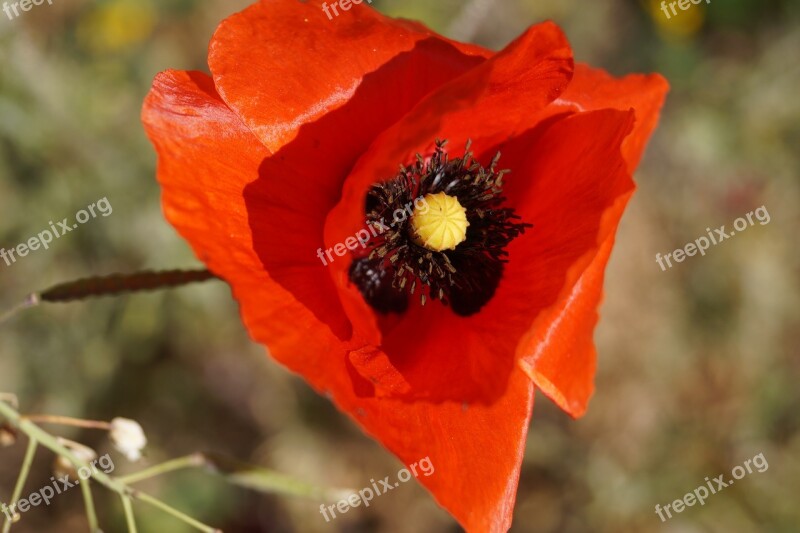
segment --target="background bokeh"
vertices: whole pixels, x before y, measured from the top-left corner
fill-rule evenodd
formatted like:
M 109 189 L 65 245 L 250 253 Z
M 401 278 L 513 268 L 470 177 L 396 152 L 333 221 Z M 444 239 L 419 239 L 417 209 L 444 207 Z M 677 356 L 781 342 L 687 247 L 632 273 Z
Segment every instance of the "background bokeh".
M 573 422 L 539 394 L 518 493 L 513 532 L 650 531 L 699 532 L 800 532 L 800 247 L 800 151 L 800 4 L 795 0 L 711 0 L 667 20 L 654 2 L 611 0 L 436 0 L 375 0 L 385 13 L 419 19 L 441 32 L 499 49 L 532 23 L 549 18 L 563 26 L 579 59 L 621 74 L 636 71 L 661 71 L 673 86 L 659 126 L 637 175 L 638 191 L 624 217 L 607 275 L 606 295 L 596 336 L 600 356 L 597 390 L 586 418 Z M 54 0 L 10 21 L 0 11 L 0 246 L 11 247 L 104 196 L 113 205 L 113 215 L 94 220 L 9 267 L 0 262 L 0 309 L 8 308 L 33 290 L 81 276 L 149 268 L 192 267 L 199 263 L 161 215 L 153 152 L 139 122 L 140 105 L 154 75 L 165 68 L 206 69 L 206 46 L 219 20 L 249 3 L 242 0 Z M 324 486 L 360 487 L 399 470 L 399 463 L 299 380 L 275 364 L 247 337 L 225 284 L 209 283 L 167 292 L 38 308 L 0 326 L 0 391 L 17 393 L 25 410 L 100 419 L 124 416 L 141 421 L 150 439 L 147 465 L 198 450 L 214 450 Z M 193 516 L 230 532 L 459 532 L 459 527 L 413 482 L 328 524 L 318 514 L 319 502 L 252 493 L 200 472 L 183 472 L 145 483 L 146 489 Z M 654 510 L 761 452 L 770 466 L 662 524 Z M 656 252 L 664 254 L 763 205 L 772 218 L 663 273 L 655 262 Z M 12 531 L 45 533 L 86 531 L 80 491 L 75 490 L 28 514 Z M 0 450 L 0 499 L 8 499 L 24 453 L 24 441 Z M 136 507 L 142 532 L 190 531 L 160 512 Z M 101 520 L 109 532 L 124 531 L 118 500 L 97 489 Z M 31 491 L 49 480 L 52 456 L 41 450 L 29 484 Z M 66 431 L 62 434 L 107 452 L 108 444 L 100 431 Z M 116 454 L 117 474 L 136 470 Z

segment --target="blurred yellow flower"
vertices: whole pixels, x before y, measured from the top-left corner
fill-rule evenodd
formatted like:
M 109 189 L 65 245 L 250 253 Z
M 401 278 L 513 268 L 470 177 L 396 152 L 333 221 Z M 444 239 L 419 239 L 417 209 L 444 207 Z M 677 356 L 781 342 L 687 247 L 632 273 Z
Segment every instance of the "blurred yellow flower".
M 690 7 L 686 11 L 676 8 L 677 14 L 673 14 L 672 10 L 669 9 L 669 4 L 674 0 L 667 0 L 665 4 L 667 8 L 668 17 L 662 9 L 662 4 L 663 0 L 641 0 L 645 9 L 651 16 L 655 23 L 658 31 L 661 36 L 667 39 L 684 39 L 692 36 L 699 31 L 704 22 L 705 18 L 706 3 L 695 4 L 692 2 Z
M 114 53 L 126 50 L 140 43 L 149 37 L 154 27 L 156 19 L 155 9 L 149 0 L 112 0 L 108 2 L 98 4 L 87 12 L 78 25 L 77 38 L 83 47 L 93 53 Z

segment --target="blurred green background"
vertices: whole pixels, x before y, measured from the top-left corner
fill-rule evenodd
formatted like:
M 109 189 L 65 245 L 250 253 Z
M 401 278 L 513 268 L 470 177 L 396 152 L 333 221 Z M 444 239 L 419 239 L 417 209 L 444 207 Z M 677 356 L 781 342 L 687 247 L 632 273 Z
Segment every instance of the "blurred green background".
M 534 414 L 518 495 L 513 532 L 652 531 L 697 532 L 800 532 L 800 246 L 800 151 L 800 3 L 795 0 L 713 0 L 666 19 L 655 1 L 545 0 L 376 0 L 375 5 L 388 14 L 415 18 L 448 35 L 499 49 L 534 22 L 550 18 L 566 29 L 577 58 L 618 74 L 658 70 L 673 86 L 658 129 L 636 176 L 639 190 L 624 217 L 607 275 L 606 295 L 596 336 L 600 357 L 596 393 L 586 417 L 573 422 L 540 394 Z M 9 267 L 0 262 L 0 310 L 10 307 L 31 291 L 81 276 L 149 268 L 192 267 L 199 263 L 161 215 L 152 149 L 139 122 L 140 105 L 156 72 L 168 68 L 206 70 L 206 46 L 219 20 L 248 4 L 242 0 L 54 0 L 10 21 L 0 12 L 0 246 L 9 248 L 105 196 L 114 210 Z M 126 416 L 142 422 L 151 442 L 145 464 L 210 449 L 324 486 L 360 487 L 399 470 L 399 463 L 316 394 L 265 356 L 263 348 L 249 341 L 225 284 L 209 283 L 167 292 L 51 306 L 29 311 L 0 327 L 0 390 L 18 394 L 24 410 L 99 419 Z M 199 472 L 184 472 L 145 483 L 143 488 L 197 518 L 230 532 L 459 532 L 459 527 L 413 482 L 328 524 L 319 514 L 319 502 L 255 494 Z M 772 219 L 662 273 L 654 259 L 764 204 Z M 761 452 L 770 466 L 662 524 L 654 510 Z M 12 532 L 79 532 L 87 529 L 79 490 L 31 511 Z M 24 453 L 24 442 L 0 450 L 0 499 L 8 499 Z M 136 506 L 142 532 L 190 531 L 160 512 Z M 99 512 L 106 531 L 123 531 L 119 500 L 97 489 Z M 48 481 L 53 455 L 40 451 L 29 485 L 30 491 Z M 64 435 L 108 452 L 103 432 L 66 430 Z M 114 454 L 118 474 L 139 469 Z

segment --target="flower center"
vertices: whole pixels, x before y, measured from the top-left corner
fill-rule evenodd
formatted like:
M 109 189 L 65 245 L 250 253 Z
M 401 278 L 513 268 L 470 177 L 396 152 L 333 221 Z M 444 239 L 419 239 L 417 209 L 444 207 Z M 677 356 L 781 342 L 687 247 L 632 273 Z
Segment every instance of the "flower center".
M 437 141 L 435 150 L 427 160 L 418 154 L 414 163 L 401 166 L 396 177 L 372 186 L 366 195 L 365 210 L 367 224 L 382 228 L 382 233 L 369 241 L 369 248 L 362 253 L 356 253 L 349 270 L 349 278 L 359 289 L 365 300 L 379 313 L 402 313 L 408 308 L 410 296 L 417 294 L 423 306 L 430 299 L 438 300 L 462 317 L 475 314 L 493 297 L 501 280 L 508 257 L 507 245 L 532 225 L 520 222 L 512 208 L 504 207 L 503 178 L 507 171 L 495 169 L 500 156 L 496 154 L 487 168 L 474 159 L 468 142 L 464 156 L 452 158 L 445 150 L 445 141 Z M 399 218 L 397 214 L 409 212 L 412 216 Z
M 423 197 L 423 209 L 417 208 L 411 218 L 412 238 L 413 242 L 430 250 L 438 252 L 446 250 L 453 250 L 461 243 L 466 240 L 467 229 L 469 225 L 466 209 L 461 205 L 456 197 L 450 196 L 442 192 L 434 194 L 428 194 Z

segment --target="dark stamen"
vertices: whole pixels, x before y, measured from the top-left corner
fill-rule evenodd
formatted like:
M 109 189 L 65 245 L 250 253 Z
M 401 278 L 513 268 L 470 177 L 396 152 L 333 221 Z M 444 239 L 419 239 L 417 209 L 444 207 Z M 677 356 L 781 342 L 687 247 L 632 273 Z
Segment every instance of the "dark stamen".
M 500 156 L 498 152 L 487 169 L 474 160 L 468 143 L 463 157 L 450 159 L 444 149 L 446 141 L 437 140 L 435 150 L 428 163 L 418 153 L 414 163 L 408 166 L 401 165 L 398 175 L 390 180 L 374 185 L 367 194 L 365 205 L 367 224 L 376 224 L 385 220 L 395 220 L 394 224 L 370 243 L 369 253 L 354 260 L 349 272 L 350 278 L 359 288 L 366 301 L 375 309 L 382 313 L 406 311 L 409 294 L 419 293 L 422 305 L 429 297 L 450 305 L 457 314 L 465 316 L 478 312 L 493 296 L 500 281 L 508 254 L 506 250 L 509 243 L 532 225 L 519 222 L 512 209 L 501 207 L 505 200 L 502 195 L 503 177 L 507 170 L 496 171 Z M 433 251 L 414 241 L 409 217 L 396 221 L 394 214 L 420 202 L 420 198 L 440 192 L 455 198 L 464 209 L 469 223 L 465 240 L 451 250 Z

